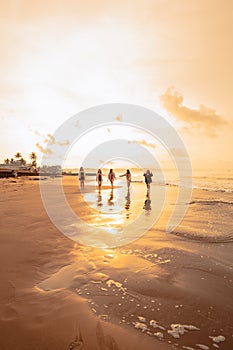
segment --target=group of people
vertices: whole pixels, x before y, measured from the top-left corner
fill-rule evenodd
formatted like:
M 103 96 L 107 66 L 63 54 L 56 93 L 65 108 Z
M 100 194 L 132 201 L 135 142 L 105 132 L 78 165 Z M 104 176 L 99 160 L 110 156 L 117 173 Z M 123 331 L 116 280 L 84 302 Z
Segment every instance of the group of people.
M 101 169 L 98 169 L 96 177 L 96 180 L 98 184 L 99 189 L 101 189 L 102 185 L 103 177 Z M 110 181 L 111 185 L 112 189 L 113 187 L 115 179 L 116 181 L 116 176 L 113 170 L 114 169 L 110 169 L 108 176 L 108 180 Z M 118 176 L 120 177 L 124 177 L 125 175 L 126 179 L 128 188 L 130 187 L 131 179 L 131 174 L 129 169 L 127 169 L 126 173 L 121 175 Z
M 144 176 L 146 185 L 148 190 L 150 189 L 150 183 L 151 185 L 153 175 L 151 171 L 149 169 L 142 175 Z M 80 167 L 79 173 L 79 177 L 80 185 L 81 189 L 84 189 L 85 176 L 85 172 L 83 167 Z M 101 189 L 103 180 L 102 170 L 100 169 L 99 168 L 96 175 L 96 179 L 98 186 L 99 190 Z M 126 177 L 127 186 L 128 188 L 130 187 L 131 179 L 131 173 L 129 169 L 127 169 L 125 173 L 121 175 L 118 176 L 121 177 Z M 111 185 L 112 189 L 114 185 L 114 183 L 115 179 L 116 181 L 116 176 L 112 168 L 109 172 L 108 175 L 108 180 L 110 181 Z

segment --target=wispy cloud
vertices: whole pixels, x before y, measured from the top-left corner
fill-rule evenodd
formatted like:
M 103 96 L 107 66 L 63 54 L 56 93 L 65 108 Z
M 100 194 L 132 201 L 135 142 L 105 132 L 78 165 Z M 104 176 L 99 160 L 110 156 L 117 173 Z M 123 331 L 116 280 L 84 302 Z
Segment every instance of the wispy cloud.
M 70 145 L 70 141 L 69 140 L 65 140 L 60 142 L 59 140 L 57 143 L 58 145 L 63 146 Z
M 113 165 L 117 162 L 113 161 L 107 161 L 107 164 L 109 165 Z M 106 162 L 103 160 L 99 160 L 100 163 L 103 164 Z
M 155 148 L 157 147 L 156 144 L 148 142 L 145 140 L 135 140 L 131 141 L 128 141 L 129 144 L 132 143 L 138 144 L 148 147 L 156 149 Z
M 52 145 L 56 143 L 56 141 L 53 135 L 49 134 L 47 134 L 47 138 L 44 139 L 44 143 L 50 143 L 50 145 Z
M 68 140 L 61 141 L 57 141 L 53 135 L 51 134 L 47 134 L 46 137 L 43 135 L 37 130 L 30 130 L 32 131 L 34 135 L 39 136 L 42 140 L 43 138 L 42 142 L 46 144 L 52 145 L 56 144 L 61 146 L 65 146 L 70 144 L 70 141 Z
M 77 120 L 74 126 L 78 128 L 80 128 L 80 122 L 81 121 Z
M 49 134 L 47 134 L 47 138 L 43 141 L 46 143 L 49 143 L 51 145 L 56 144 L 61 146 L 65 146 L 70 144 L 70 141 L 68 140 L 61 141 L 57 141 L 53 135 Z
M 53 154 L 52 150 L 48 148 L 45 148 L 38 143 L 36 143 L 36 146 L 39 151 L 43 154 L 48 154 L 49 155 Z
M 119 115 L 114 118 L 114 119 L 118 121 L 122 122 L 123 119 L 122 115 Z
M 42 136 L 38 130 L 34 130 L 30 129 L 31 132 L 35 135 L 41 137 Z
M 37 130 L 31 130 L 35 135 L 41 137 L 39 138 L 43 140 L 39 143 L 38 141 L 36 144 L 37 149 L 43 154 L 51 155 L 55 153 L 47 146 L 51 146 L 56 144 L 60 146 L 66 146 L 70 144 L 70 141 L 68 140 L 61 141 L 57 141 L 53 135 L 51 134 L 47 134 L 46 137 L 43 135 Z M 46 145 L 46 147 L 44 147 L 41 143 Z
M 215 109 L 200 105 L 199 109 L 193 109 L 183 105 L 184 98 L 183 95 L 175 91 L 173 87 L 169 87 L 165 93 L 160 97 L 163 107 L 170 113 L 178 120 L 186 124 L 186 127 L 189 126 L 203 132 L 206 136 L 211 137 L 216 137 L 218 129 L 223 126 L 227 124 L 226 120 L 221 116 L 217 114 Z

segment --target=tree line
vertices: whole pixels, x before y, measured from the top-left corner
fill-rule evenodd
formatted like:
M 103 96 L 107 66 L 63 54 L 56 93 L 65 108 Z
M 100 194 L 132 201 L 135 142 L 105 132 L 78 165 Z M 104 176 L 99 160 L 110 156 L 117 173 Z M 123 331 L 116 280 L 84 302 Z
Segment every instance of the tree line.
M 10 159 L 8 158 L 4 159 L 4 164 L 8 165 L 10 164 L 14 164 L 15 161 L 19 161 L 20 165 L 24 166 L 25 164 L 26 166 L 27 162 L 20 152 L 18 152 L 13 156 L 15 157 Z M 35 152 L 31 152 L 29 156 L 31 161 L 30 166 L 31 166 L 36 169 L 37 167 L 37 156 Z

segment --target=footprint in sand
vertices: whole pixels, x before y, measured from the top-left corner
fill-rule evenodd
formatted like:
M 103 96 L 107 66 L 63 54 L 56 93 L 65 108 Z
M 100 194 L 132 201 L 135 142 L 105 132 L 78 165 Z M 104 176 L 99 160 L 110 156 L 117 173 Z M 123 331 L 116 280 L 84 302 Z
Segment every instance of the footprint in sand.
M 96 329 L 96 336 L 98 345 L 100 350 L 119 350 L 119 349 L 114 339 L 114 338 L 109 335 L 105 336 L 102 329 L 100 322 L 98 322 Z
M 11 321 L 17 318 L 18 314 L 16 310 L 15 311 L 14 307 L 8 304 L 9 305 L 5 305 L 3 309 L 2 317 L 2 321 Z
M 79 329 L 79 334 L 76 335 L 75 340 L 68 345 L 67 350 L 79 350 L 83 349 L 84 345 L 84 344 L 80 330 Z

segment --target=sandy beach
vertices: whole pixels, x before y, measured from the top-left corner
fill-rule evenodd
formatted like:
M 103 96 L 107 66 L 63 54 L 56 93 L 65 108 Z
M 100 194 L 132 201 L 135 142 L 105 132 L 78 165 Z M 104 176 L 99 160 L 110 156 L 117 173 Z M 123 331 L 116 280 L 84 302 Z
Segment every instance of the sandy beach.
M 166 202 L 162 214 L 149 231 L 131 243 L 113 248 L 98 248 L 77 243 L 63 235 L 51 222 L 43 206 L 40 194 L 38 178 L 21 178 L 14 179 L 1 179 L 1 214 L 0 257 L 1 261 L 0 320 L 0 350 L 84 349 L 88 350 L 161 349 L 214 349 L 231 350 L 233 342 L 233 308 L 232 301 L 233 279 L 233 260 L 232 256 L 233 238 L 231 229 L 233 194 L 217 192 L 213 194 L 203 190 L 194 190 L 191 203 L 183 221 L 171 235 L 164 231 L 178 188 L 166 186 Z M 92 186 L 81 195 L 76 177 L 63 177 L 63 187 L 66 198 L 73 211 L 95 227 L 101 224 L 97 220 L 96 207 L 100 201 L 99 192 Z M 134 194 L 124 211 L 130 214 L 122 219 L 134 221 L 139 212 L 145 211 L 145 220 L 150 220 L 150 213 L 156 205 L 152 197 L 150 210 L 145 210 L 146 193 L 144 184 L 134 184 Z M 102 190 L 101 200 L 104 207 L 111 193 L 111 188 L 107 187 Z M 106 225 L 114 230 L 111 219 L 103 216 L 101 225 Z M 57 179 L 46 179 L 52 183 Z

